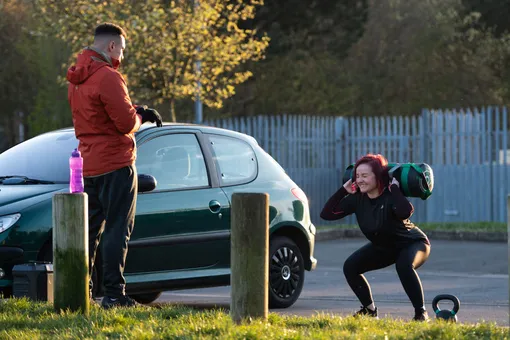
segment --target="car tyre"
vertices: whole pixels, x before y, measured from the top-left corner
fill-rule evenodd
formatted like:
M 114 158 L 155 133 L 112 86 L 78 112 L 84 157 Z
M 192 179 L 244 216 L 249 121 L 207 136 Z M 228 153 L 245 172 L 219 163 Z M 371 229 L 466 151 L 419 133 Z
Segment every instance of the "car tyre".
M 136 294 L 130 294 L 129 296 L 137 302 L 143 304 L 149 304 L 153 302 L 159 298 L 161 296 L 162 292 L 150 292 L 152 293 Z
M 295 243 L 289 237 L 278 236 L 270 241 L 269 260 L 269 308 L 287 308 L 294 304 L 300 295 L 304 284 L 304 262 L 302 254 L 300 250 Z

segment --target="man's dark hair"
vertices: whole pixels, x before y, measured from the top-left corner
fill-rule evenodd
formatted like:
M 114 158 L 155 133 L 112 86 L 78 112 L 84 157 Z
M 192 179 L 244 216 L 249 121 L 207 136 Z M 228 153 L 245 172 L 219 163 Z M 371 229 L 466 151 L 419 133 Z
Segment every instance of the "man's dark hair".
M 125 39 L 127 37 L 126 32 L 119 26 L 115 24 L 111 23 L 104 23 L 96 27 L 95 32 L 95 37 L 106 35 L 113 35 L 124 36 Z

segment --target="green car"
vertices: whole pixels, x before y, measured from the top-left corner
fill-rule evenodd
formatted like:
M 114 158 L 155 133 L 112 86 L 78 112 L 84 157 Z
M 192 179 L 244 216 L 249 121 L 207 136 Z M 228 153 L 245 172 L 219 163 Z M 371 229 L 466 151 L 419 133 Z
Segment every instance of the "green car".
M 136 163 L 139 179 L 139 190 L 134 231 L 131 236 L 125 270 L 127 293 L 140 303 L 149 303 L 157 299 L 163 291 L 230 285 L 230 206 L 232 194 L 236 192 L 266 192 L 270 196 L 269 304 L 271 308 L 286 308 L 294 303 L 302 291 L 305 270 L 314 270 L 317 261 L 313 256 L 316 229 L 310 219 L 308 202 L 304 193 L 287 175 L 283 169 L 251 136 L 224 129 L 198 125 L 166 124 L 160 128 L 146 124 L 135 134 L 138 150 Z M 0 292 L 7 296 L 12 293 L 12 269 L 14 265 L 36 261 L 52 262 L 52 196 L 57 192 L 69 192 L 69 157 L 78 144 L 72 127 L 43 134 L 19 144 L 0 154 Z M 93 275 L 94 281 L 101 282 L 102 272 L 100 247 Z M 101 285 L 94 285 L 99 288 L 92 293 L 97 297 L 102 295 Z

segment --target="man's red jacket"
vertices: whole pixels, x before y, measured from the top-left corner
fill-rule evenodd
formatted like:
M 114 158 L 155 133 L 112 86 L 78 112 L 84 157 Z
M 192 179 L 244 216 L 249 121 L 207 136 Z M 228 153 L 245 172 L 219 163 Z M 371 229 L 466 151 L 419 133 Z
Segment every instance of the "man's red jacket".
M 68 98 L 72 112 L 73 122 L 76 136 L 79 141 L 79 149 L 84 160 L 84 176 L 96 176 L 113 171 L 134 163 L 136 158 L 136 145 L 134 134 L 139 128 L 141 124 L 141 117 L 137 114 L 129 96 L 125 80 L 106 57 L 92 49 L 86 48 L 78 56 L 76 65 L 70 67 L 67 72 L 68 88 Z

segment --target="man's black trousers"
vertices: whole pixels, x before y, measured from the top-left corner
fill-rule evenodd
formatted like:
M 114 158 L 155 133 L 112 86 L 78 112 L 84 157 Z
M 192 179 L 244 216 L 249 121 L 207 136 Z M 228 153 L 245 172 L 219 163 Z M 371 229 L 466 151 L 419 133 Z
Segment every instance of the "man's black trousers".
M 115 298 L 125 294 L 125 279 L 123 275 L 128 248 L 128 244 L 134 225 L 137 194 L 137 173 L 134 164 L 100 176 L 84 178 L 85 190 L 88 196 L 89 224 L 89 262 L 90 288 L 92 292 L 92 271 L 98 245 L 101 243 L 104 295 Z

